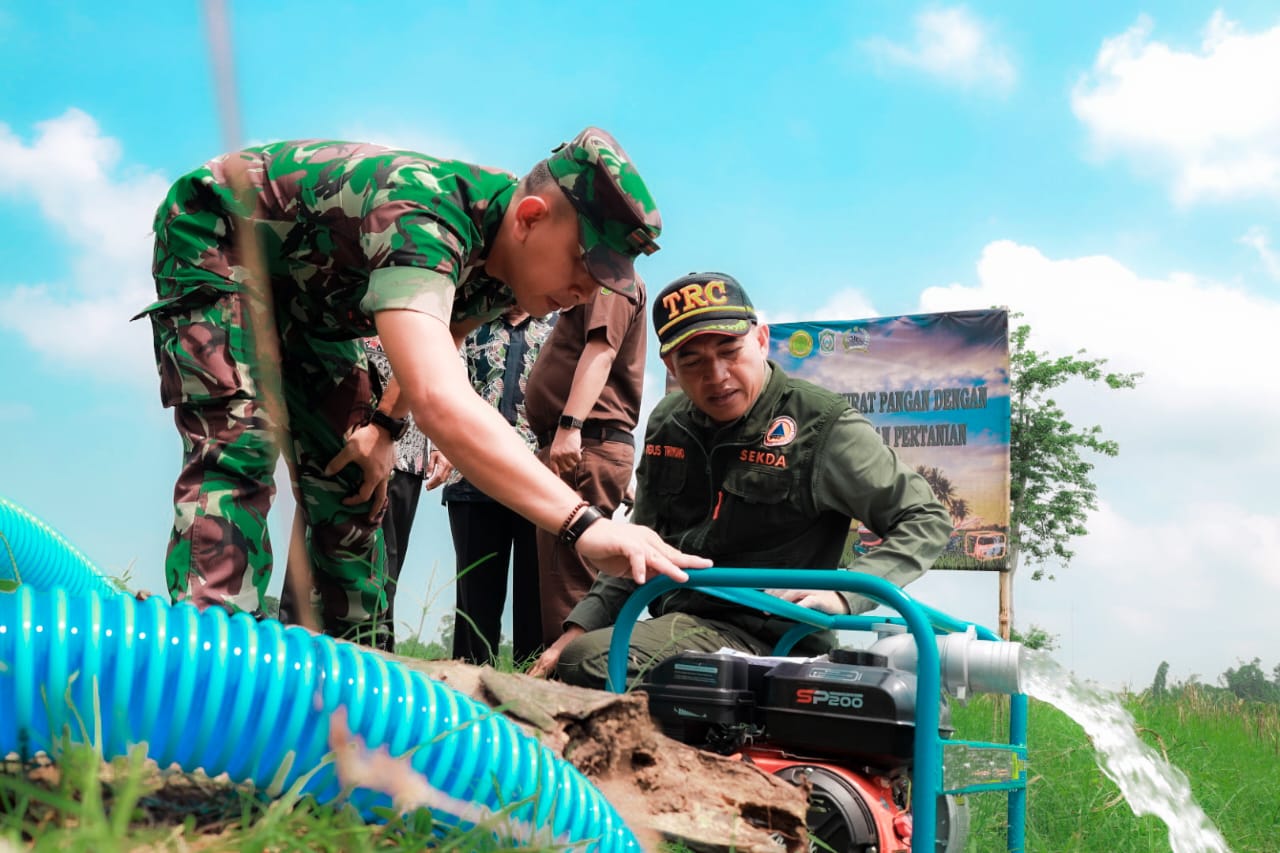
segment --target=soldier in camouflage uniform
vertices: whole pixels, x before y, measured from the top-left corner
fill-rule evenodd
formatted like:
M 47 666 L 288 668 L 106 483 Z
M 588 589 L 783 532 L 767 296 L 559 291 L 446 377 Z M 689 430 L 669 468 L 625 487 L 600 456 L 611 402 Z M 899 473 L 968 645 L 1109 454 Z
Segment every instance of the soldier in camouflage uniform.
M 177 181 L 156 214 L 154 265 L 157 300 L 141 312 L 152 321 L 163 405 L 173 408 L 185 455 L 175 491 L 175 521 L 165 565 L 171 598 L 258 612 L 273 568 L 266 519 L 274 493 L 277 418 L 287 418 L 288 453 L 325 632 L 373 641 L 378 612 L 384 608 L 384 548 L 379 529 L 395 439 L 408 412 L 470 481 L 537 524 L 575 539 L 582 554 L 610 573 L 683 575 L 679 568 L 706 564 L 666 546 L 651 531 L 605 522 L 539 464 L 502 418 L 472 391 L 456 349 L 467 331 L 514 303 L 536 316 L 586 301 L 602 285 L 627 294 L 634 288 L 634 257 L 656 250 L 661 221 L 651 195 L 622 148 L 604 131 L 589 127 L 519 180 L 506 172 L 365 144 L 324 141 L 281 142 L 220 156 Z M 378 333 L 396 376 L 378 400 L 360 340 Z M 267 309 L 268 324 L 251 322 L 254 304 Z M 280 407 L 268 404 L 278 375 Z

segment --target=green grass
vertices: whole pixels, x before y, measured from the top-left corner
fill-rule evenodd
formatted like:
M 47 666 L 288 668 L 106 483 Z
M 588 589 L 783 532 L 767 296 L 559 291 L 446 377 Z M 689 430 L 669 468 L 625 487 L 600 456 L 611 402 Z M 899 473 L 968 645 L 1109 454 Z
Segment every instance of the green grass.
M 141 751 L 104 765 L 90 746 L 74 745 L 61 749 L 57 765 L 5 763 L 0 776 L 0 850 L 25 849 L 93 853 L 130 850 L 275 851 L 431 850 L 486 853 L 520 850 L 555 851 L 556 847 L 521 847 L 485 829 L 433 831 L 431 814 L 424 809 L 404 817 L 384 813 L 385 823 L 370 826 L 351 807 L 322 805 L 294 790 L 274 799 L 262 798 L 246 786 L 220 784 L 192 774 L 161 773 L 146 762 Z
M 1141 738 L 1188 776 L 1195 800 L 1226 839 L 1233 853 L 1276 853 L 1280 844 L 1280 706 L 1227 700 L 1208 700 L 1192 690 L 1177 699 L 1154 702 L 1141 697 L 1127 696 L 1124 705 L 1133 715 Z M 1171 850 L 1166 826 L 1154 816 L 1136 817 L 1116 786 L 1101 772 L 1084 731 L 1056 708 L 1032 699 L 1029 710 L 1029 765 L 1027 851 L 1033 853 L 1167 853 Z M 1003 700 L 980 696 L 964 708 L 952 707 L 958 738 L 1003 742 L 1008 734 Z M 967 853 L 989 853 L 1005 849 L 1005 798 L 998 793 L 970 797 L 973 825 Z

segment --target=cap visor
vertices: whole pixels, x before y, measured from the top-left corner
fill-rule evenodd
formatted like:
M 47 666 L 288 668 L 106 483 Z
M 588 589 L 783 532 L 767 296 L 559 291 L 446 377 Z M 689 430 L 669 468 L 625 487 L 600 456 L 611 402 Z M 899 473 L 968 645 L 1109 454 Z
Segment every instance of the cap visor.
M 599 243 L 591 249 L 583 252 L 584 262 L 590 275 L 606 288 L 625 297 L 634 304 L 637 300 L 637 291 L 636 276 L 633 258 L 613 250 L 602 243 Z
M 666 356 L 693 338 L 704 335 L 712 334 L 724 336 L 735 336 L 739 337 L 748 334 L 752 326 L 752 321 L 745 319 L 710 319 L 704 322 L 682 330 L 674 337 L 669 340 L 660 343 L 659 356 Z

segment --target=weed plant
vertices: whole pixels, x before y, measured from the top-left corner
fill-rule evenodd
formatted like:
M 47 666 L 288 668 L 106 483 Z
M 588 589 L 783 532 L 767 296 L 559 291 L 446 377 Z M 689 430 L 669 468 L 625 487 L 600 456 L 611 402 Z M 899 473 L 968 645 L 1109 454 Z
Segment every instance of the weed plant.
M 554 851 L 561 848 L 518 845 L 483 827 L 465 829 L 434 827 L 431 813 L 425 809 L 403 816 L 383 812 L 384 823 L 368 824 L 351 806 L 321 804 L 294 789 L 275 799 L 264 798 L 249 786 L 237 786 L 178 771 L 159 772 L 138 747 L 130 756 L 104 764 L 92 746 L 64 745 L 55 764 L 45 760 L 30 762 L 6 761 L 0 774 L 0 850 L 73 851 L 108 853 L 115 851 L 294 851 L 423 850 L 493 853 L 515 850 Z

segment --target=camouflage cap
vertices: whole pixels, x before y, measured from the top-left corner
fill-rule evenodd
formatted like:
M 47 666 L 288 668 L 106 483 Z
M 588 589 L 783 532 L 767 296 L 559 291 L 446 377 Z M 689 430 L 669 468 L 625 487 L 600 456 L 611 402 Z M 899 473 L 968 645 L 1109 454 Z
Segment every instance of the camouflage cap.
M 689 273 L 668 284 L 653 301 L 653 321 L 660 344 L 659 355 L 666 356 L 690 339 L 701 334 L 745 336 L 757 321 L 757 315 L 749 298 L 738 281 L 724 272 Z
M 547 161 L 549 171 L 578 213 L 580 240 L 584 261 L 591 275 L 604 286 L 633 300 L 636 293 L 634 258 L 642 253 L 651 254 L 660 248 L 655 241 L 661 231 L 661 218 L 653 197 L 625 151 L 611 135 L 597 127 L 587 127 L 571 141 L 556 147 Z

